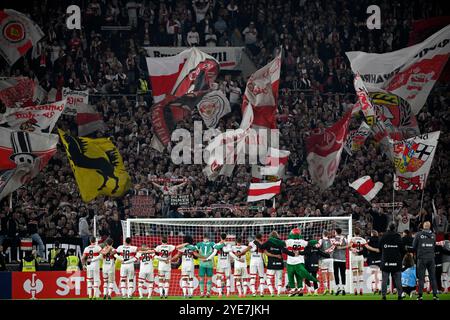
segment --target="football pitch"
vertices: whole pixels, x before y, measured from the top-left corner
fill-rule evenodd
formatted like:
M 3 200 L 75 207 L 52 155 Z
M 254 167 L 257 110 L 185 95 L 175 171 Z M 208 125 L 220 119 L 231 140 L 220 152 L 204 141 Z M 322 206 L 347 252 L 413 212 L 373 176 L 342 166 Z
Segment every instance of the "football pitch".
M 135 300 L 136 301 L 163 301 L 168 300 L 189 301 L 193 301 L 197 300 L 201 301 L 216 300 L 221 300 L 225 301 L 230 300 L 238 300 L 243 302 L 248 301 L 278 300 L 294 300 L 299 301 L 303 300 L 332 301 L 355 301 L 359 300 L 364 301 L 377 300 L 381 301 L 381 295 L 377 294 L 369 294 L 359 295 L 347 294 L 344 296 L 341 295 L 337 296 L 328 294 L 326 295 L 309 295 L 289 297 L 285 295 L 271 297 L 270 295 L 265 295 L 264 297 L 256 296 L 257 297 L 249 296 L 242 298 L 238 297 L 236 294 L 229 297 L 224 297 L 220 298 L 216 296 L 211 296 L 210 298 L 195 296 L 190 299 L 178 296 L 170 296 L 166 299 L 162 299 L 158 296 L 153 296 L 151 299 L 145 298 L 134 297 L 130 299 L 124 299 L 120 297 L 113 297 L 112 300 L 121 301 Z M 450 300 L 450 294 L 438 294 L 440 300 Z M 413 295 L 411 299 L 408 295 L 403 301 L 417 301 L 417 295 Z M 387 296 L 387 300 L 397 300 L 397 295 L 389 294 Z M 424 294 L 423 296 L 424 300 L 432 300 L 432 294 Z M 75 299 L 49 299 L 52 300 L 90 300 L 87 298 L 77 298 Z M 100 298 L 95 301 L 103 301 L 103 298 Z

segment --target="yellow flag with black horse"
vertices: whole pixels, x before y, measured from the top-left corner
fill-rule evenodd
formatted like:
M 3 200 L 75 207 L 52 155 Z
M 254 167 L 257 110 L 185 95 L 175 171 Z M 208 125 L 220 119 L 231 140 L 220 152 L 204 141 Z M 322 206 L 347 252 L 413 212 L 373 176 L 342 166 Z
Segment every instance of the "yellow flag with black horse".
M 88 202 L 100 195 L 119 197 L 125 194 L 131 188 L 131 179 L 124 166 L 122 158 L 118 150 L 109 138 L 92 138 L 72 136 L 62 130 L 58 129 L 60 137 L 65 149 L 79 189 L 83 201 Z

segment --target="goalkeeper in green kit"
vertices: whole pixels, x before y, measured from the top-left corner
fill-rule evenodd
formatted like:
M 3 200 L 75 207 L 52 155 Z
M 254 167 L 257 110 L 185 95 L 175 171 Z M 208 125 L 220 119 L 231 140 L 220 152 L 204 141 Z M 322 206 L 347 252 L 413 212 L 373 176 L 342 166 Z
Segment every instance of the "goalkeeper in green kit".
M 199 285 L 201 293 L 200 297 L 203 298 L 205 295 L 205 278 L 206 280 L 206 297 L 210 298 L 211 286 L 212 288 L 213 265 L 213 260 L 203 261 L 212 254 L 214 250 L 215 243 L 209 240 L 209 236 L 205 234 L 203 238 L 203 242 L 199 242 L 196 246 L 198 250 L 199 256 L 199 276 L 200 278 Z

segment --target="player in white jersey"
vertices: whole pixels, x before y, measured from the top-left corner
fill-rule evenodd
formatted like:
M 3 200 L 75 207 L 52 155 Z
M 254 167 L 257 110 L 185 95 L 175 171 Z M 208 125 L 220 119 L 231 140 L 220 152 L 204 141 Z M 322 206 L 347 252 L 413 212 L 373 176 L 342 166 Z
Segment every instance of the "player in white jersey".
M 137 261 L 136 256 L 137 251 L 137 247 L 131 245 L 131 238 L 125 238 L 125 243 L 117 248 L 117 252 L 115 258 L 121 261 L 120 274 L 120 285 L 122 297 L 131 299 L 134 292 L 134 274 L 135 276 L 134 263 Z
M 115 279 L 115 260 L 114 255 L 116 254 L 116 250 L 113 247 L 113 239 L 109 238 L 105 240 L 105 245 L 101 252 L 103 258 L 102 261 L 103 286 L 103 299 L 111 299 L 111 295 L 114 289 Z
M 178 252 L 172 260 L 178 260 L 179 256 L 183 257 L 182 258 L 181 267 L 181 286 L 184 298 L 192 298 L 194 289 L 194 271 L 195 267 L 194 262 L 194 257 L 198 257 L 198 251 L 197 247 L 193 245 L 194 241 L 191 236 L 185 236 L 184 243 L 178 246 L 177 247 Z
M 96 240 L 95 237 L 90 237 L 90 245 L 84 249 L 82 259 L 83 267 L 87 272 L 87 291 L 89 299 L 95 298 L 93 299 L 99 298 L 100 294 L 99 286 L 100 284 L 100 260 L 102 257 L 101 252 L 102 248 L 96 244 Z M 92 288 L 94 292 L 92 296 L 92 294 Z
M 138 289 L 140 300 L 143 296 L 144 287 L 148 288 L 147 289 L 148 297 L 150 299 L 152 295 L 154 279 L 154 275 L 153 260 L 155 259 L 156 253 L 154 249 L 148 248 L 146 244 L 142 244 L 141 249 L 136 253 L 136 258 L 140 263 L 138 279 Z
M 216 287 L 218 290 L 218 296 L 222 298 L 222 283 L 225 282 L 226 286 L 226 292 L 227 298 L 230 294 L 230 283 L 231 267 L 230 256 L 235 259 L 239 259 L 232 251 L 231 245 L 226 242 L 227 234 L 223 233 L 220 235 L 221 241 L 215 245 L 212 254 L 203 260 L 207 261 L 213 258 L 216 254 L 218 255 L 216 269 Z
M 264 250 L 262 248 L 263 241 L 262 240 L 262 235 L 258 233 L 255 237 L 255 240 L 250 242 L 245 251 L 240 255 L 242 256 L 248 251 L 250 251 L 250 289 L 253 295 L 256 296 L 256 280 L 257 274 L 259 277 L 259 291 L 261 296 L 265 295 L 264 294 L 265 284 L 265 278 L 264 265 L 263 254 Z
M 234 259 L 234 277 L 239 295 L 239 297 L 245 297 L 247 293 L 248 279 L 247 264 L 245 255 L 242 254 L 247 250 L 247 246 L 242 244 L 242 239 L 239 235 L 236 239 L 236 244 L 232 248 L 232 252 L 238 257 Z
M 350 241 L 349 245 L 351 254 L 351 265 L 353 273 L 353 278 L 354 292 L 356 296 L 358 293 L 358 287 L 360 295 L 364 294 L 363 293 L 363 285 L 364 281 L 363 277 L 364 265 L 364 260 L 363 251 L 365 247 L 369 250 L 376 251 L 376 249 L 370 247 L 365 239 L 360 236 L 361 232 L 359 228 L 355 228 L 354 235 Z
M 320 259 L 320 271 L 322 276 L 323 282 L 324 290 L 323 294 L 325 295 L 329 292 L 333 294 L 334 283 L 333 270 L 333 259 L 331 255 L 334 248 L 331 240 L 329 237 L 329 232 L 325 230 L 322 235 L 322 237 L 318 242 L 317 247 L 323 252 L 330 254 L 330 258 L 324 258 Z
M 167 299 L 169 291 L 170 284 L 171 266 L 171 258 L 172 252 L 177 248 L 173 245 L 170 245 L 166 242 L 168 241 L 166 236 L 163 236 L 161 240 L 162 243 L 155 248 L 155 250 L 159 257 L 161 258 L 158 265 L 158 271 L 159 285 L 160 297 Z

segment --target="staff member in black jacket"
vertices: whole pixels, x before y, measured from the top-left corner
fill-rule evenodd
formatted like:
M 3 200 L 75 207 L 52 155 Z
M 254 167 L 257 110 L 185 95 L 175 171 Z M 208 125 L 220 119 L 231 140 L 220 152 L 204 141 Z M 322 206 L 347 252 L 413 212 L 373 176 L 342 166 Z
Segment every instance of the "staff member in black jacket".
M 317 278 L 317 272 L 319 268 L 319 260 L 322 258 L 330 258 L 330 254 L 325 253 L 319 248 L 317 246 L 318 240 L 310 240 L 304 251 L 300 254 L 304 255 L 305 263 L 305 267 L 308 272 L 315 278 Z M 318 282 L 313 282 L 314 291 L 314 295 L 318 295 Z M 308 287 L 311 287 L 310 281 L 304 280 Z
M 432 288 L 433 292 L 433 300 L 440 300 L 437 296 L 437 288 L 435 258 L 435 250 L 436 240 L 435 235 L 430 229 L 431 225 L 429 221 L 425 221 L 423 224 L 423 230 L 417 233 L 414 239 L 413 244 L 413 249 L 416 253 L 417 260 L 417 264 L 418 292 L 418 300 L 422 300 L 423 291 L 425 278 L 425 272 L 427 269 Z
M 403 292 L 401 282 L 402 259 L 405 253 L 405 249 L 400 235 L 395 231 L 396 227 L 395 223 L 391 223 L 388 228 L 388 231 L 384 234 L 380 240 L 379 246 L 381 254 L 382 285 L 381 291 L 383 300 L 386 300 L 387 284 L 390 275 L 392 275 L 395 287 L 398 293 L 398 298 L 400 301 L 403 297 Z

